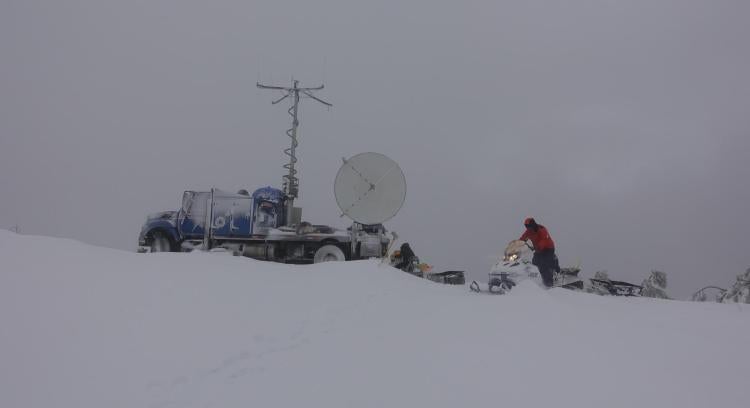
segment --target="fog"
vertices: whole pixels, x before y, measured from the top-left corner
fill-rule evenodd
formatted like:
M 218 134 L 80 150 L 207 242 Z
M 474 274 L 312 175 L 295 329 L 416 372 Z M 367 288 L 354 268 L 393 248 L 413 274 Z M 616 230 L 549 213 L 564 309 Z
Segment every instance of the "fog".
M 612 278 L 640 283 L 653 268 L 668 272 L 668 293 L 683 299 L 704 285 L 729 286 L 750 264 L 748 241 L 750 122 L 750 2 L 728 0 L 534 1 L 267 1 L 25 1 L 0 1 L 0 228 L 18 228 L 21 233 L 67 237 L 102 246 L 135 251 L 138 233 L 147 213 L 179 208 L 182 190 L 216 187 L 228 190 L 281 185 L 290 123 L 286 103 L 271 105 L 282 94 L 256 89 L 256 82 L 288 86 L 294 77 L 304 86 L 326 85 L 317 95 L 335 105 L 330 109 L 308 99 L 301 103 L 298 156 L 304 220 L 346 227 L 333 197 L 333 181 L 342 159 L 367 150 L 383 153 L 400 163 L 408 184 L 404 208 L 385 225 L 409 243 L 421 259 L 439 269 L 462 269 L 475 278 L 482 277 L 507 242 L 523 233 L 522 219 L 531 215 L 551 231 L 562 265 L 581 264 L 585 277 L 605 268 Z

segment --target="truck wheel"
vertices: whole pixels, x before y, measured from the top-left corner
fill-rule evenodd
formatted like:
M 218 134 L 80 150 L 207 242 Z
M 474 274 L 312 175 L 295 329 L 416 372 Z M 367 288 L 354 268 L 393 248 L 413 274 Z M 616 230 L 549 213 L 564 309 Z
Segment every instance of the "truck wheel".
M 345 261 L 345 255 L 342 250 L 338 247 L 334 245 L 329 244 L 321 247 L 315 252 L 313 262 L 317 263 L 333 261 Z
M 152 234 L 151 248 L 151 252 L 171 252 L 171 243 L 168 237 L 161 232 L 157 231 Z

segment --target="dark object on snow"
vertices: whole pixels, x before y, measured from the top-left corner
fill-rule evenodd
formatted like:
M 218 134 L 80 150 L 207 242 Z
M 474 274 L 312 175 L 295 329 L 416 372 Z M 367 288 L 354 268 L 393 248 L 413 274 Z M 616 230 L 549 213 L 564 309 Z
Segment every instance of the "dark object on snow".
M 394 266 L 395 268 L 403 270 L 407 272 L 411 272 L 411 270 L 406 270 L 413 265 L 413 260 L 414 262 L 415 255 L 413 251 L 410 247 L 409 243 L 403 243 L 400 248 L 400 253 L 401 261 Z
M 429 280 L 436 282 L 445 284 L 458 285 L 465 285 L 465 280 L 464 271 L 443 271 L 445 272 L 434 273 L 430 273 L 426 275 Z
M 473 280 L 469 287 L 472 292 L 494 294 L 504 294 L 510 291 L 517 284 L 509 276 L 507 273 L 502 273 L 498 274 L 490 274 L 490 279 L 488 283 L 484 284 Z M 549 288 L 562 288 L 572 290 L 584 290 L 584 283 L 580 279 L 569 283 L 556 283 Z M 571 273 L 565 273 L 565 275 L 576 278 L 580 269 L 576 268 L 566 268 Z
M 517 284 L 510 278 L 508 273 L 490 273 L 488 284 L 481 284 L 475 280 L 469 286 L 471 291 L 479 293 L 500 294 L 504 294 L 511 290 Z
M 574 280 L 572 282 L 555 285 L 564 288 L 574 290 L 584 290 L 584 283 L 582 280 L 578 280 L 578 275 L 581 270 L 579 267 L 568 267 L 564 268 L 561 268 L 556 275 L 557 278 L 563 282 L 570 280 Z
M 563 275 L 573 277 L 577 277 L 579 273 L 582 270 L 578 267 L 568 267 L 564 268 L 561 268 L 558 273 L 562 274 Z
M 611 295 L 616 296 L 641 296 L 642 286 L 620 281 L 616 281 L 600 279 L 590 279 L 593 286 L 602 289 Z
M 569 283 L 560 285 L 559 286 L 560 287 L 572 290 L 583 290 L 584 288 L 584 282 L 580 280 Z M 559 287 L 558 286 L 554 286 L 557 287 Z

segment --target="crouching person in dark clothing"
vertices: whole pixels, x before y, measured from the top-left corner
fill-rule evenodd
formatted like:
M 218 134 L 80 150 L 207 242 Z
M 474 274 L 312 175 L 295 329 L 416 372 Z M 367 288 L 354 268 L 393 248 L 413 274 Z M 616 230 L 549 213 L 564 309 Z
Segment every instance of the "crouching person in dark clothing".
M 403 243 L 400 248 L 400 253 L 401 261 L 395 265 L 395 268 L 400 269 L 407 272 L 411 272 L 411 268 L 415 255 L 413 251 L 408 243 Z
M 560 269 L 557 257 L 555 253 L 555 247 L 554 242 L 546 229 L 543 225 L 537 224 L 533 218 L 527 218 L 524 222 L 526 230 L 519 239 L 523 241 L 531 240 L 534 248 L 534 253 L 532 263 L 539 269 L 544 285 L 548 287 L 553 286 L 553 275 L 555 271 L 559 272 Z

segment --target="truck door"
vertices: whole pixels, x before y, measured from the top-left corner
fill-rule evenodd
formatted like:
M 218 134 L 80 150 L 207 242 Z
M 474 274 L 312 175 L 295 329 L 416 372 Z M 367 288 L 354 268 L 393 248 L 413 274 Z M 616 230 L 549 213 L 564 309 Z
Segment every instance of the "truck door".
M 230 225 L 230 235 L 233 237 L 249 237 L 252 233 L 252 217 L 253 199 L 250 196 L 249 198 L 236 200 L 233 203 Z
M 178 230 L 183 238 L 203 238 L 207 212 L 207 203 L 210 197 L 210 193 L 204 192 L 185 191 L 183 195 L 182 207 L 178 213 L 178 218 L 177 222 Z
M 214 202 L 212 228 L 212 236 L 217 237 L 230 238 L 249 237 L 251 233 L 251 210 L 253 201 L 251 197 L 240 197 L 235 195 L 229 196 L 223 196 L 214 194 Z

